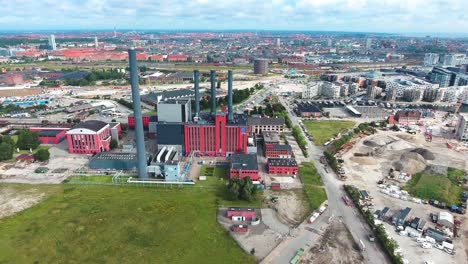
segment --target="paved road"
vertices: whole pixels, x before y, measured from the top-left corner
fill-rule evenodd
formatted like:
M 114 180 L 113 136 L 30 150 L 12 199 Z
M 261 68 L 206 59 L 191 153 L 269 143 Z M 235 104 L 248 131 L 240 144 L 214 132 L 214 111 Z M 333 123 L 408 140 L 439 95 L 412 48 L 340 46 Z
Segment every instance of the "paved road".
M 345 195 L 342 182 L 338 178 L 333 171 L 326 173 L 320 164 L 319 160 L 323 153 L 323 149 L 309 142 L 309 159 L 313 161 L 317 166 L 317 171 L 321 174 L 328 197 L 328 205 L 327 214 L 336 217 L 341 217 L 349 229 L 353 237 L 357 241 L 362 240 L 366 248 L 363 253 L 365 259 L 367 263 L 391 263 L 380 247 L 375 243 L 368 241 L 367 236 L 371 231 L 369 227 L 363 218 L 355 208 L 346 206 L 340 197 Z M 272 255 L 277 256 L 278 260 L 273 259 L 272 263 L 287 263 L 294 255 L 296 250 L 302 247 L 306 249 L 310 247 L 310 236 L 306 235 L 300 235 L 288 243 L 286 243 L 272 252 Z M 294 125 L 298 124 L 299 118 L 289 115 Z M 290 109 L 288 102 L 281 97 L 279 97 L 281 103 Z M 317 221 L 313 227 L 318 229 L 325 222 L 321 221 Z

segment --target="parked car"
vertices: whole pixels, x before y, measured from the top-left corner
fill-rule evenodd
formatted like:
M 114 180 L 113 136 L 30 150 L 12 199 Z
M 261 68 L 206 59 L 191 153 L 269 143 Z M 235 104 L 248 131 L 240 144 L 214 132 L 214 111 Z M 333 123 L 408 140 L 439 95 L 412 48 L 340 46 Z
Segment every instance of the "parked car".
M 352 204 L 348 197 L 345 195 L 341 197 L 343 198 L 342 199 L 347 206 L 351 206 L 352 208 Z
M 371 234 L 370 235 L 369 233 L 368 238 L 370 242 L 374 242 L 375 241 L 375 237 Z

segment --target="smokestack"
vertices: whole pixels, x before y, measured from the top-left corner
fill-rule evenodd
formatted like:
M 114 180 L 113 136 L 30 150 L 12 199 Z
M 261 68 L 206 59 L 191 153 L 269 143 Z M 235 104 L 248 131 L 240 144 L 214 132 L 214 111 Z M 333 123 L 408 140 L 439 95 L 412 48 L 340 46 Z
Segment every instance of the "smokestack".
M 211 112 L 212 114 L 216 114 L 216 93 L 215 88 L 216 76 L 216 72 L 215 70 L 211 70 L 210 72 L 211 90 Z
M 195 99 L 195 115 L 196 117 L 200 117 L 200 103 L 199 86 L 199 72 L 198 70 L 194 70 L 194 81 Z
M 231 121 L 234 119 L 233 116 L 233 75 L 232 70 L 228 70 L 228 120 Z
M 135 129 L 137 149 L 138 178 L 142 180 L 148 179 L 147 169 L 146 152 L 144 142 L 144 136 L 142 114 L 141 108 L 139 88 L 138 79 L 138 69 L 136 59 L 136 51 L 132 48 L 128 50 L 129 57 L 130 77 L 132 95 L 133 105 L 135 124 Z

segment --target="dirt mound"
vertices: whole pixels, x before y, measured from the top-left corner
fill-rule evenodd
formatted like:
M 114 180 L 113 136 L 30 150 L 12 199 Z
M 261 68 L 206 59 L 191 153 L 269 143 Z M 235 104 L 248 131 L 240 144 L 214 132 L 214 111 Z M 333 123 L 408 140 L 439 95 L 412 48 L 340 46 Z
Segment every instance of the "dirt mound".
M 374 159 L 373 158 L 363 157 L 359 157 L 355 156 L 357 157 L 351 157 L 350 160 L 361 165 L 375 165 L 376 163 Z
M 387 145 L 386 148 L 388 150 L 398 151 L 406 149 L 413 148 L 413 146 L 407 142 L 406 141 L 398 140 Z
M 417 148 L 410 151 L 416 153 L 417 153 L 421 155 L 425 160 L 433 160 L 435 159 L 435 155 L 430 151 L 426 149 L 422 148 Z
M 379 137 L 375 137 L 371 139 L 365 140 L 363 143 L 365 146 L 374 147 L 384 146 L 394 141 L 395 140 L 387 136 L 381 136 Z
M 426 161 L 423 156 L 417 153 L 413 152 L 406 152 L 401 155 L 401 156 L 399 161 L 394 162 L 393 167 L 394 165 L 395 170 L 413 174 L 420 172 L 426 169 Z

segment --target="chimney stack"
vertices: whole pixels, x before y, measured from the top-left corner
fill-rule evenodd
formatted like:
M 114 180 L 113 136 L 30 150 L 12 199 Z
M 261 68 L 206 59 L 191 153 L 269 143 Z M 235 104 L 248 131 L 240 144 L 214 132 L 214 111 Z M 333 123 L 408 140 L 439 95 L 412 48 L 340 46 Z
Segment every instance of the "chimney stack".
M 139 87 L 138 78 L 138 69 L 136 59 L 136 51 L 132 48 L 128 50 L 129 58 L 130 78 L 132 95 L 133 105 L 135 124 L 135 128 L 137 151 L 138 179 L 143 180 L 148 179 L 147 168 L 146 152 L 144 142 L 144 136 L 142 114 L 141 108 Z
M 233 116 L 233 75 L 232 70 L 228 70 L 228 120 L 231 121 L 234 119 Z
M 200 103 L 199 86 L 199 72 L 198 70 L 194 70 L 194 82 L 195 100 L 195 117 L 200 117 Z
M 216 81 L 216 72 L 215 70 L 211 70 L 210 72 L 211 90 L 211 112 L 213 115 L 216 114 L 216 93 L 215 89 Z

